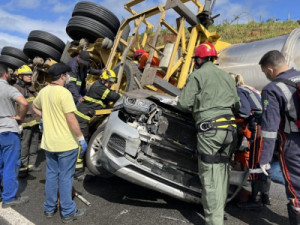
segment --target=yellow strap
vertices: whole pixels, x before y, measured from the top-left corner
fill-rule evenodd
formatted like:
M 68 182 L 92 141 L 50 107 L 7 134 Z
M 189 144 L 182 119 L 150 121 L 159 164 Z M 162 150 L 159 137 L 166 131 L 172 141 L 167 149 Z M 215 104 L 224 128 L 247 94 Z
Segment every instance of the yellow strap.
M 88 116 L 84 114 L 79 111 L 75 111 L 74 113 L 78 116 L 89 121 L 92 119 Z
M 105 100 L 110 91 L 109 89 L 106 89 L 101 98 L 102 99 L 104 100 L 104 98 Z
M 36 97 L 28 97 L 30 98 L 26 98 L 27 102 L 33 102 L 35 98 Z
M 87 101 L 92 102 L 98 104 L 99 104 L 104 108 L 107 106 L 100 100 L 95 99 L 88 96 L 84 96 L 84 99 Z
M 230 120 L 229 120 L 225 118 L 220 118 L 214 121 L 217 122 L 231 121 L 235 121 L 235 117 L 231 117 Z M 220 126 L 217 126 L 217 128 L 228 128 L 230 126 L 236 127 L 236 125 L 234 122 L 233 124 L 229 124 Z
M 24 128 L 25 127 L 31 127 L 35 125 L 39 124 L 39 122 L 35 120 L 30 121 L 25 123 L 22 123 L 22 127 Z

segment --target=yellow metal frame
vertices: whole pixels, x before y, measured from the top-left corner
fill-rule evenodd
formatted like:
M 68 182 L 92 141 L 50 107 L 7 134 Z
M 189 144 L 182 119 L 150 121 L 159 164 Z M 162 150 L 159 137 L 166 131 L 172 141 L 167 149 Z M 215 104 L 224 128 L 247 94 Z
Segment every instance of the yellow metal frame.
M 162 26 L 163 26 L 176 36 L 174 46 L 169 65 L 174 65 L 169 67 L 164 75 L 164 80 L 169 81 L 171 79 L 176 82 L 175 84 L 178 88 L 182 88 L 185 84 L 189 73 L 191 72 L 193 64 L 192 57 L 195 47 L 203 42 L 209 42 L 213 43 L 218 51 L 219 51 L 231 44 L 220 41 L 220 35 L 215 32 L 209 32 L 205 27 L 200 24 L 186 29 L 186 23 L 185 18 L 181 17 L 178 22 L 177 28 L 175 28 L 168 23 L 165 19 L 167 12 L 165 9 L 165 5 L 159 5 L 146 10 L 142 12 L 137 12 L 132 9 L 132 7 L 138 5 L 145 0 L 131 0 L 125 4 L 124 8 L 133 15 L 128 17 L 121 25 L 115 39 L 114 43 L 105 66 L 109 69 L 112 69 L 116 64 L 120 62 L 120 56 L 117 51 L 117 47 L 120 43 L 126 47 L 121 57 L 121 66 L 118 75 L 118 79 L 119 83 L 115 86 L 118 92 L 123 72 L 123 65 L 124 65 L 129 52 L 133 52 L 138 48 L 145 48 L 149 38 L 149 31 L 153 29 L 154 27 L 147 19 L 153 16 L 160 14 L 159 20 L 154 34 L 149 53 L 149 57 L 144 70 L 145 72 L 150 67 L 153 56 L 158 52 L 164 48 L 164 46 L 157 46 L 157 41 L 159 37 Z M 134 22 L 134 30 L 129 42 L 121 38 L 123 32 L 125 28 L 130 22 Z M 203 10 L 203 5 L 197 0 L 180 0 L 183 3 L 190 1 L 194 3 L 197 8 L 199 13 Z M 139 30 L 142 23 L 146 25 L 146 28 L 141 39 L 140 40 Z M 182 56 L 175 62 L 175 57 L 178 51 L 180 50 Z M 145 86 L 153 90 L 157 90 L 155 87 L 151 87 L 151 85 Z

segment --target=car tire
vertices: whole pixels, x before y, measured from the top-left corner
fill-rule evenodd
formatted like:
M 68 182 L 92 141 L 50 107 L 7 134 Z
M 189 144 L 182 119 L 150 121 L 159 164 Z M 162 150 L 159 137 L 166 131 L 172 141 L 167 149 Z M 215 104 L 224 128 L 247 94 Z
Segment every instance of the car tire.
M 49 58 L 51 58 L 58 62 L 59 62 L 61 55 L 61 54 L 59 51 L 52 47 L 46 44 L 40 42 L 34 41 L 28 41 L 25 45 L 23 50 L 26 55 L 30 58 L 32 59 L 35 57 L 40 57 L 44 59 Z
M 139 87 L 134 77 L 136 77 L 139 82 L 141 79 L 142 74 L 140 70 L 138 68 L 137 64 L 129 60 L 126 60 L 124 67 L 122 80 L 120 85 L 120 89 L 126 92 L 129 91 L 138 89 Z M 116 74 L 117 75 L 121 65 L 119 62 L 113 69 Z
M 90 2 L 78 2 L 75 6 L 74 10 L 73 11 L 72 16 L 82 16 L 90 18 L 95 20 L 101 23 L 111 30 L 115 35 L 120 27 L 120 23 L 118 19 L 112 12 L 105 8 L 97 4 Z
M 104 130 L 106 123 L 102 123 L 94 133 L 91 138 L 89 142 L 85 157 L 86 165 L 91 173 L 92 173 L 97 176 L 107 178 L 114 176 L 114 175 L 106 170 L 96 158 L 96 156 L 102 149 L 101 144 L 101 140 Z
M 20 67 L 25 64 L 24 61 L 23 61 L 12 56 L 6 55 L 1 55 L 0 58 L 0 63 L 2 63 L 7 66 L 14 70 Z
M 3 47 L 1 53 L 1 55 L 4 55 L 11 56 L 20 60 L 24 62 L 25 64 L 28 63 L 28 58 L 23 52 L 23 51 L 17 48 L 13 47 Z
M 50 33 L 43 31 L 38 30 L 35 30 L 31 31 L 28 37 L 28 41 L 35 41 L 43 43 L 52 47 L 61 53 L 62 53 L 65 47 L 65 43 L 60 39 L 54 35 Z
M 101 23 L 93 19 L 87 17 L 81 16 L 73 16 L 69 21 L 67 25 L 66 30 L 67 34 L 74 40 L 80 40 L 81 38 L 85 38 L 89 40 L 89 42 L 94 42 L 99 38 L 104 38 L 106 37 L 112 40 L 114 40 L 115 35 L 114 34 L 110 29 Z

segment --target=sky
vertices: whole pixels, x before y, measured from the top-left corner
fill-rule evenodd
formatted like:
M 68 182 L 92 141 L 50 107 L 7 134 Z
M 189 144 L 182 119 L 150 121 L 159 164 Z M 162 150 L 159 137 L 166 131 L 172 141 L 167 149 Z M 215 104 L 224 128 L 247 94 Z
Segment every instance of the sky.
M 67 23 L 71 17 L 75 4 L 80 0 L 0 0 L 0 50 L 5 46 L 10 46 L 18 48 L 22 50 L 27 40 L 28 34 L 33 30 L 41 30 L 46 31 L 55 35 L 64 41 L 71 41 L 65 30 Z M 300 7 L 298 1 L 294 0 L 217 0 L 213 11 L 213 15 L 220 13 L 221 15 L 214 22 L 218 24 L 227 21 L 234 23 L 246 23 L 252 20 L 261 21 L 265 21 L 269 19 L 274 19 L 282 21 L 289 19 L 296 20 L 300 20 Z M 126 18 L 132 14 L 124 9 L 124 4 L 130 0 L 89 0 L 98 4 L 112 11 L 119 19 Z M 164 5 L 167 0 L 145 0 L 133 8 L 135 11 L 140 12 L 156 5 Z M 166 19 L 171 25 L 175 26 L 175 19 L 179 16 L 174 10 L 168 10 Z M 185 3 L 195 14 L 197 11 L 193 4 Z M 155 25 L 157 20 L 155 17 L 149 21 Z M 199 0 L 203 5 L 205 0 Z

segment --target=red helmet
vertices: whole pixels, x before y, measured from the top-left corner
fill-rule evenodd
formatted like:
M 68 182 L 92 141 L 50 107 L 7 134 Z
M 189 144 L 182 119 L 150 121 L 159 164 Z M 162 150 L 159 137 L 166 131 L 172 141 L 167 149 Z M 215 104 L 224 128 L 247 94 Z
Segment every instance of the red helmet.
M 200 44 L 196 49 L 195 48 L 194 57 L 202 57 L 200 58 L 210 57 L 212 56 L 218 58 L 217 52 L 215 48 L 211 43 L 207 42 Z
M 143 49 L 137 49 L 134 54 L 134 58 L 137 59 L 137 57 L 143 54 L 144 53 L 145 53 L 147 52 Z

